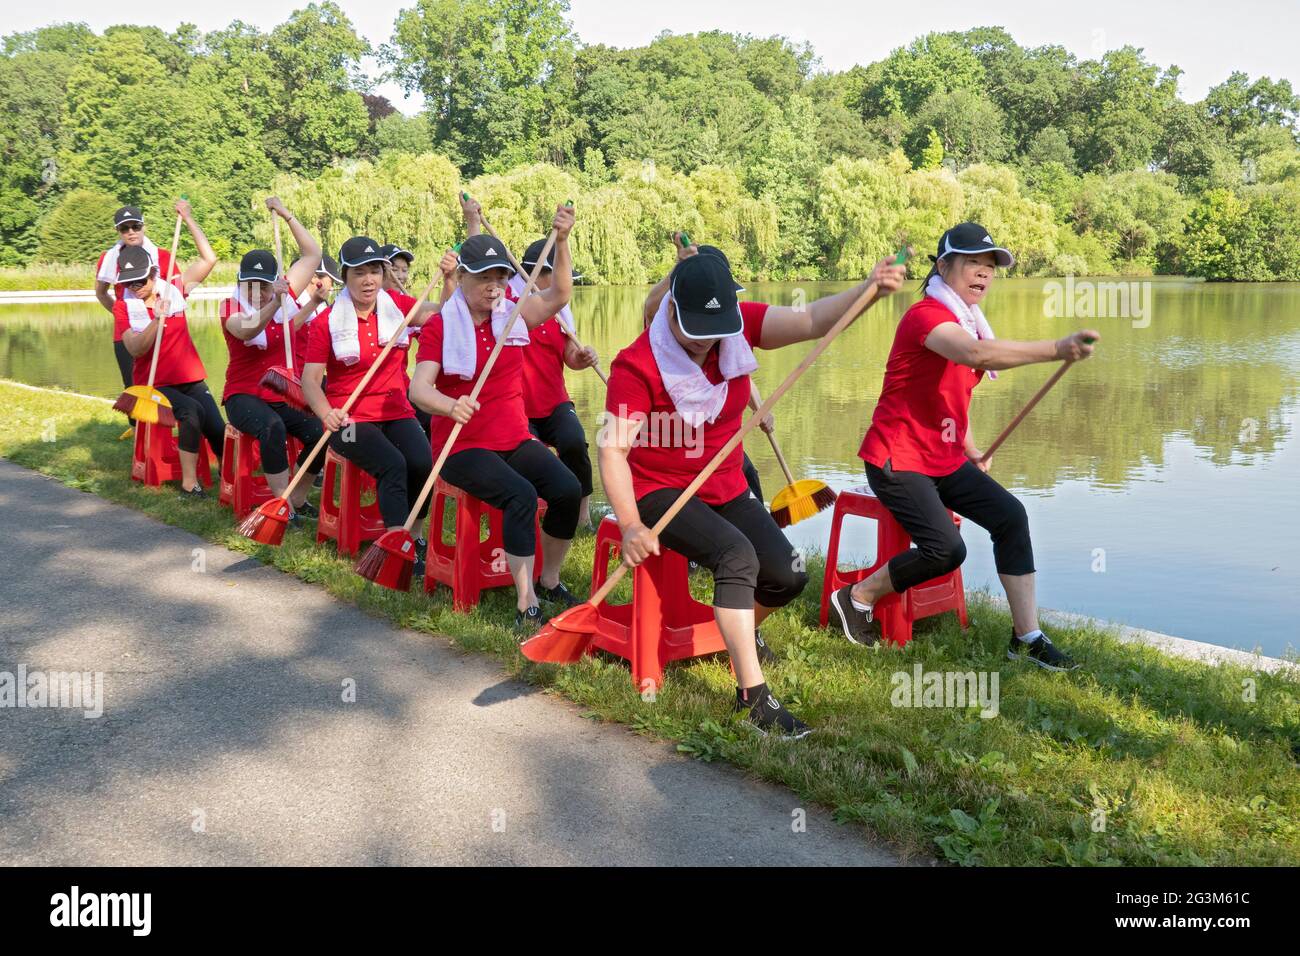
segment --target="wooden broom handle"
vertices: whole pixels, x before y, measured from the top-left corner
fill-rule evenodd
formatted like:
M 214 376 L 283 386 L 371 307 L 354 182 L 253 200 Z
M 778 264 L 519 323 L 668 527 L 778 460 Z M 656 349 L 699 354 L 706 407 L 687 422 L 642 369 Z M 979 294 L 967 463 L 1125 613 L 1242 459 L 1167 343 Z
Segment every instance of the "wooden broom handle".
M 432 292 L 438 277 L 434 277 L 409 310 L 377 358 L 371 365 L 341 408 L 344 413 L 348 412 L 374 376 L 423 303 Z M 333 433 L 326 429 L 308 456 L 297 469 L 281 497 L 287 501 L 293 491 L 307 472 L 307 466 L 316 458 Z M 386 293 L 381 289 L 378 294 L 382 295 Z
M 878 283 L 871 282 L 799 364 L 753 413 L 693 480 L 655 524 L 651 530 L 657 537 L 744 438 L 771 410 L 780 399 L 841 333 L 877 299 Z M 623 562 L 587 602 L 596 607 L 606 598 L 629 568 L 627 562 Z
M 285 314 L 285 356 L 287 369 L 292 373 L 294 369 L 294 363 L 292 347 L 293 320 L 295 309 L 292 313 L 289 308 L 291 300 L 289 294 L 284 294 L 281 308 Z M 287 280 L 287 274 L 284 269 L 282 253 L 280 217 L 272 210 L 273 231 L 277 272 Z
M 787 481 L 787 485 L 792 486 L 795 484 L 795 479 L 784 457 L 777 441 L 773 433 L 766 430 L 762 429 L 769 440 L 775 456 Z M 752 396 L 757 395 L 761 402 L 761 395 L 758 391 L 757 386 L 751 382 L 751 401 L 753 401 Z
M 160 290 L 157 298 L 161 300 L 157 318 L 159 323 L 155 339 L 154 347 L 147 387 L 152 390 L 154 384 L 160 353 L 170 293 Z M 176 220 L 169 262 L 164 284 L 170 285 L 174 269 L 178 249 L 182 218 L 178 212 Z
M 470 401 L 476 401 L 521 311 L 526 299 L 533 289 L 542 264 L 556 240 L 556 232 L 552 230 L 545 245 L 541 258 L 528 278 L 527 284 L 505 324 L 503 333 L 497 340 L 469 395 Z M 448 436 L 436 462 L 417 499 L 404 525 L 405 530 L 409 533 L 416 522 L 418 514 L 431 492 L 450 451 L 464 426 L 457 421 Z
M 555 317 L 565 336 L 571 339 L 578 348 L 584 348 L 582 342 L 578 339 L 574 330 L 557 311 Z M 503 241 L 503 247 L 512 265 L 518 274 L 522 275 L 526 272 Z M 500 238 L 482 213 L 480 211 L 480 219 L 488 234 L 499 242 Z M 598 364 L 590 366 L 606 386 L 608 386 L 608 378 Z M 539 260 L 539 264 L 544 262 L 548 252 Z
M 979 463 L 986 463 L 1009 436 L 1029 414 L 1036 405 L 1070 368 L 1075 360 L 1071 359 L 1063 362 L 1053 374 L 997 437 L 979 459 Z

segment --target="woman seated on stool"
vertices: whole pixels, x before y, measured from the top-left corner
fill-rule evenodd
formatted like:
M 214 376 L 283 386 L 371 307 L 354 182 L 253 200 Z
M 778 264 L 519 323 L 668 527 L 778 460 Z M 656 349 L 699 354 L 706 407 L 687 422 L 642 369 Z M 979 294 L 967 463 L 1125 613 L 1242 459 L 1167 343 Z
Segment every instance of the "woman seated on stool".
M 1033 555 L 1025 507 L 991 476 L 968 426 L 970 394 L 985 372 L 1047 361 L 1089 357 L 1097 332 L 1082 331 L 1058 340 L 1022 341 L 996 340 L 979 306 L 993 282 L 996 267 L 1014 265 L 1014 255 L 994 243 L 983 226 L 967 222 L 949 229 L 940 239 L 935 263 L 922 285 L 924 295 L 901 318 L 887 364 L 882 391 L 859 454 L 864 461 L 869 487 L 916 543 L 860 583 L 839 589 L 830 597 L 846 637 L 855 644 L 876 644 L 880 634 L 871 609 L 879 599 L 956 570 L 966 558 L 966 547 L 947 510 L 951 510 L 988 530 L 992 536 L 995 564 L 1010 603 L 1013 626 L 1007 657 L 1027 660 L 1050 670 L 1069 670 L 1079 666 L 1044 635 L 1037 620 Z
M 428 442 L 406 397 L 406 370 L 409 330 L 404 330 L 347 415 L 340 408 L 376 360 L 416 301 L 413 297 L 382 290 L 388 266 L 379 243 L 362 235 L 344 242 L 339 257 L 343 287 L 328 310 L 312 321 L 302 378 L 304 395 L 327 431 L 331 432 L 329 447 L 376 479 L 378 505 L 387 530 L 401 529 L 433 466 Z M 421 326 L 438 306 L 426 300 L 419 305 L 410 324 Z M 428 542 L 417 537 L 415 574 L 422 574 Z
M 458 288 L 423 329 L 410 396 L 415 405 L 433 414 L 431 445 L 440 453 L 456 422 L 463 426 L 439 477 L 503 512 L 504 551 L 516 588 L 516 627 L 528 635 L 542 623 L 538 595 L 562 610 L 579 603 L 560 581 L 559 573 L 577 527 L 581 489 L 574 475 L 530 431 L 524 403 L 524 352 L 530 341 L 528 332 L 549 319 L 567 304 L 571 290 L 571 259 L 567 239 L 575 218 L 571 207 L 560 206 L 555 216 L 556 245 L 555 278 L 546 291 L 528 296 L 508 331 L 504 326 L 515 304 L 508 294 L 508 281 L 513 270 L 502 243 L 488 235 L 474 235 L 461 246 Z M 548 505 L 542 528 L 543 569 L 536 591 L 532 583 L 536 552 L 535 525 L 539 495 Z M 502 334 L 508 336 L 476 402 L 468 398 L 482 367 Z
M 600 475 L 622 532 L 622 555 L 633 567 L 659 551 L 661 543 L 711 571 L 714 577 L 714 613 L 737 678 L 737 706 L 761 732 L 801 738 L 810 730 L 775 699 L 766 686 L 755 638 L 756 624 L 797 597 L 807 582 L 797 555 L 763 503 L 751 494 L 741 469 L 743 454 L 738 446 L 657 537 L 651 529 L 722 446 L 739 430 L 750 395 L 749 375 L 757 368 L 753 348 L 774 349 L 822 337 L 865 289 L 865 283 L 840 294 L 820 299 L 801 309 L 737 301 L 734 280 L 723 258 L 697 254 L 677 263 L 649 329 L 620 353 L 611 366 L 605 422 L 598 440 Z M 897 290 L 905 270 L 884 261 L 873 271 L 883 295 Z
M 184 304 L 190 290 L 205 280 L 218 260 L 185 199 L 174 205 L 192 235 L 200 257 L 168 284 L 143 246 L 124 246 L 118 255 L 116 284 L 125 289 L 124 297 L 113 304 L 115 329 L 133 359 L 133 385 L 148 385 L 158 329 L 157 315 L 165 317 L 161 350 L 153 386 L 167 396 L 178 424 L 178 448 L 182 474 L 182 498 L 205 498 L 197 472 L 200 443 L 205 438 L 219 463 L 224 437 L 224 420 L 205 382 L 206 371 L 189 334 Z
M 265 201 L 273 213 L 285 219 L 302 254 L 289 269 L 287 278 L 279 276 L 274 255 L 268 250 L 253 250 L 245 254 L 240 263 L 235 296 L 222 303 L 223 335 L 230 355 L 222 401 L 232 426 L 257 439 L 267 484 L 276 497 L 282 497 L 290 479 L 286 445 L 288 434 L 302 442 L 300 466 L 322 436 L 323 428 L 316 416 L 288 405 L 280 394 L 259 384 L 269 368 L 285 365 L 285 334 L 293 335 L 295 369 L 301 366 L 302 354 L 296 346 L 304 341 L 298 336 L 315 310 L 315 299 L 309 308 L 293 301 L 294 289 L 306 289 L 321 261 L 321 249 L 305 227 L 274 196 Z M 306 500 L 312 484 L 300 481 L 290 502 L 295 514 L 314 518 L 316 511 Z M 323 468 L 323 456 L 317 456 L 309 467 L 313 477 Z M 283 306 L 288 295 L 292 314 L 287 317 Z

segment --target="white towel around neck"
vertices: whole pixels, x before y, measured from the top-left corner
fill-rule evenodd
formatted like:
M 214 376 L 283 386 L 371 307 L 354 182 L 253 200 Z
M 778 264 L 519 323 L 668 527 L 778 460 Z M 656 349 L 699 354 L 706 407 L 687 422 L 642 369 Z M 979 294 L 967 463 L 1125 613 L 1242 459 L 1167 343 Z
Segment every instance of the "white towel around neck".
M 570 331 L 576 328 L 572 311 L 568 303 L 557 312 L 562 327 Z M 521 296 L 527 284 L 525 279 L 517 274 L 513 274 L 508 282 L 511 293 L 517 298 Z
M 346 287 L 335 298 L 329 314 L 328 322 L 334 356 L 345 365 L 355 365 L 360 359 L 360 343 L 356 308 Z M 387 344 L 404 320 L 404 314 L 387 292 L 380 290 L 377 296 L 375 308 L 377 315 L 377 342 L 381 345 Z M 408 325 L 394 344 L 395 349 L 408 346 L 410 330 Z
M 168 318 L 185 312 L 185 300 L 183 294 L 174 284 L 155 281 L 155 287 L 157 294 L 155 301 L 156 306 L 162 306 L 161 310 L 156 308 L 155 313 L 161 312 Z M 131 330 L 138 333 L 145 331 L 151 320 L 145 300 L 133 295 L 124 300 L 128 315 L 128 319 Z
M 991 327 L 978 305 L 967 305 L 960 297 L 937 273 L 929 279 L 925 291 L 926 295 L 934 298 L 946 307 L 958 319 L 958 324 L 974 338 L 978 340 L 993 340 L 995 336 Z M 997 379 L 997 372 L 988 369 L 987 373 L 990 379 Z
M 457 288 L 450 299 L 443 306 L 441 312 L 443 327 L 441 369 L 448 375 L 455 375 L 464 380 L 472 380 L 477 368 L 477 351 L 474 322 L 461 288 Z M 503 295 L 495 305 L 490 319 L 494 337 L 500 339 L 505 329 L 505 324 L 514 311 L 515 301 Z M 505 346 L 527 346 L 530 341 L 528 326 L 521 316 L 515 316 L 505 340 Z
M 111 284 L 115 284 L 118 274 L 118 260 L 120 253 L 125 244 L 120 240 L 106 251 L 98 273 L 95 279 Z M 149 256 L 153 264 L 161 270 L 157 246 L 145 236 L 142 241 L 142 246 Z
M 725 380 L 716 384 L 710 383 L 701 366 L 696 364 L 673 334 L 668 313 L 671 296 L 665 295 L 649 328 L 649 339 L 652 352 L 667 391 L 677 412 L 686 424 L 693 428 L 715 421 L 726 403 L 729 380 L 750 374 L 757 369 L 757 363 L 751 347 L 743 333 L 722 338 L 718 345 L 720 370 Z
M 260 307 L 253 306 L 241 297 L 237 283 L 232 297 L 239 308 L 239 315 L 255 315 L 260 311 Z M 265 327 L 257 335 L 249 339 L 243 340 L 243 344 L 247 347 L 256 347 L 265 350 L 268 346 Z M 286 319 L 282 303 L 275 313 L 272 319 L 276 324 L 284 325 Z

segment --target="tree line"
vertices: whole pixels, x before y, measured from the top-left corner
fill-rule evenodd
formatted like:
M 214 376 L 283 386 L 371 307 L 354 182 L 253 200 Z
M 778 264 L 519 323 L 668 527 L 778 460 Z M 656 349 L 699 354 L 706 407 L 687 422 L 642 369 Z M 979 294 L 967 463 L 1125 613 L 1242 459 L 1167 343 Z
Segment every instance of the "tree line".
M 573 198 L 583 221 L 575 236 L 575 263 L 592 283 L 640 283 L 657 277 L 672 261 L 667 235 L 676 228 L 723 247 L 745 279 L 849 278 L 906 239 L 925 251 L 952 222 L 974 218 L 1019 254 L 1019 274 L 1177 273 L 1215 279 L 1300 280 L 1300 100 L 1287 81 L 1234 73 L 1194 104 L 1177 96 L 1178 67 L 1153 64 L 1131 46 L 1082 61 L 1060 46 L 1022 47 L 1001 27 L 926 34 L 869 66 L 826 73 L 807 44 L 721 32 L 661 36 L 633 50 L 582 44 L 567 20 L 567 0 L 416 0 L 398 14 L 390 41 L 373 50 L 335 2 L 310 3 L 267 33 L 238 21 L 219 31 L 117 25 L 97 34 L 83 24 L 63 24 L 7 36 L 0 54 L 0 92 L 11 113 L 0 133 L 0 265 L 85 261 L 111 242 L 110 212 L 125 202 L 142 206 L 158 237 L 174 196 L 187 194 L 222 259 L 269 239 L 261 197 L 276 190 L 333 248 L 356 231 L 409 245 L 428 267 L 458 234 L 457 191 L 467 189 L 483 202 L 506 241 L 519 244 L 541 234 L 554 203 Z M 424 112 L 405 117 L 374 90 L 361 61 L 370 55 L 406 90 L 424 95 Z

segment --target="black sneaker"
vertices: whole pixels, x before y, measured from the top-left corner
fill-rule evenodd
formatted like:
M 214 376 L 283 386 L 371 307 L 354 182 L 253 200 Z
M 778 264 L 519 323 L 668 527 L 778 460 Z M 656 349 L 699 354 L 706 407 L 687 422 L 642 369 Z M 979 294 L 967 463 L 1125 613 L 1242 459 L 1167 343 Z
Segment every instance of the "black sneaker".
M 1007 653 L 1008 658 L 1012 660 L 1026 660 L 1048 670 L 1057 671 L 1072 671 L 1081 666 L 1068 654 L 1058 649 L 1045 634 L 1028 644 L 1015 636 L 1013 630 Z
M 521 633 L 521 640 L 534 634 L 542 624 L 543 620 L 539 606 L 533 606 L 524 611 L 517 610 L 514 623 L 515 630 Z
M 878 644 L 880 639 L 879 623 L 875 622 L 871 611 L 859 611 L 853 605 L 851 599 L 852 585 L 847 585 L 832 593 L 830 602 L 838 617 L 844 634 L 851 643 L 863 646 L 870 646 Z
M 424 557 L 417 554 L 413 565 L 412 578 L 412 582 L 421 582 L 419 586 L 423 589 L 423 583 L 426 572 L 426 563 Z
M 563 583 L 559 582 L 555 587 L 551 588 L 542 587 L 539 583 L 535 590 L 537 594 L 544 600 L 560 606 L 565 609 L 571 608 L 583 603 L 570 592 Z
M 764 641 L 760 630 L 756 628 L 755 633 L 755 641 L 758 657 L 760 664 L 766 665 L 777 661 L 777 655 Z
M 308 501 L 298 506 L 294 506 L 293 509 L 296 515 L 306 518 L 316 519 L 319 515 L 318 509 Z
M 748 720 L 756 730 L 766 736 L 774 736 L 782 739 L 795 740 L 802 739 L 812 732 L 812 728 L 791 714 L 764 685 L 756 696 L 756 700 L 749 708 Z M 746 703 L 741 697 L 742 692 L 737 690 L 737 709 L 745 709 Z
M 414 547 L 418 562 L 423 564 L 427 557 L 428 540 L 417 536 L 414 540 Z
M 178 497 L 183 501 L 195 501 L 204 500 L 208 497 L 201 484 L 200 484 L 189 490 L 182 489 Z
M 319 489 L 323 487 L 323 470 L 316 473 L 313 482 L 313 487 Z

